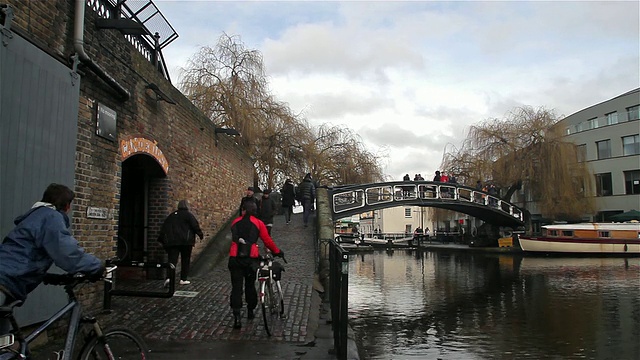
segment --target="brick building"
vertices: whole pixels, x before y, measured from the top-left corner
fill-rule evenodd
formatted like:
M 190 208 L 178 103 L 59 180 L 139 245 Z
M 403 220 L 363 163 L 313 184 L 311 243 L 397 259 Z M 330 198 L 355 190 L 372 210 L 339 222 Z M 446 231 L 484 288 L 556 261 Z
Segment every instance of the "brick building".
M 236 143 L 233 136 L 226 135 L 169 82 L 161 51 L 176 34 L 151 1 L 124 2 L 125 8 L 116 8 L 119 2 L 114 0 L 0 0 L 0 139 L 1 231 L 4 235 L 11 229 L 13 218 L 22 213 L 40 198 L 45 187 L 52 182 L 64 183 L 76 191 L 72 215 L 72 233 L 86 249 L 102 258 L 110 258 L 126 247 L 129 260 L 161 261 L 166 257 L 156 241 L 160 224 L 180 199 L 187 199 L 205 234 L 205 241 L 196 245 L 193 256 L 197 257 L 206 244 L 235 213 L 245 186 L 253 183 L 253 164 L 249 156 Z M 25 305 L 27 314 L 51 299 L 47 289 L 38 289 Z M 101 287 L 86 293 L 86 304 L 99 304 Z M 23 316 L 26 323 L 42 320 L 44 314 Z

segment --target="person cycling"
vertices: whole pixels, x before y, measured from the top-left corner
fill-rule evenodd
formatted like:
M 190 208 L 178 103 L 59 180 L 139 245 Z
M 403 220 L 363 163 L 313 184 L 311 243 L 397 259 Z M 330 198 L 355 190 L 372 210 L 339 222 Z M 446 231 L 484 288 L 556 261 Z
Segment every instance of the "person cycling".
M 47 271 L 54 263 L 65 271 L 71 273 L 83 273 L 94 276 L 98 276 L 104 273 L 104 265 L 102 261 L 93 255 L 86 253 L 69 231 L 69 220 L 67 213 L 71 207 L 71 203 L 75 196 L 74 192 L 66 186 L 54 183 L 49 185 L 44 192 L 41 201 L 35 203 L 30 210 L 15 219 L 15 226 L 0 243 L 0 306 L 19 300 L 24 302 L 29 294 L 41 283 Z M 0 333 L 5 333 L 11 328 L 7 322 L 0 322 Z
M 232 287 L 230 299 L 230 304 L 234 317 L 234 329 L 242 328 L 241 317 L 243 287 L 248 310 L 246 318 L 251 319 L 255 318 L 254 311 L 258 302 L 257 292 L 255 287 L 256 271 L 259 265 L 259 250 L 257 242 L 259 237 L 266 247 L 276 256 L 284 257 L 284 252 L 278 248 L 269 234 L 266 225 L 256 217 L 257 207 L 254 202 L 245 202 L 241 216 L 233 220 L 231 225 L 232 241 L 229 253 L 228 267 L 230 272 Z

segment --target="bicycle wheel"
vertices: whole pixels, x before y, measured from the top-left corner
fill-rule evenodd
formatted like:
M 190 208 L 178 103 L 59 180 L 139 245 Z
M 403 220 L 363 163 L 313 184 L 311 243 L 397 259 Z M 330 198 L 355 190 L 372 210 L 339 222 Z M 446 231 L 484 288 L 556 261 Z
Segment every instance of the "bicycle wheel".
M 280 281 L 275 281 L 274 288 L 275 292 L 274 303 L 275 307 L 279 313 L 280 318 L 285 318 L 285 311 L 284 298 Z
M 117 245 L 117 258 L 121 261 L 128 261 L 129 259 L 129 246 L 128 242 L 124 238 L 119 236 L 118 238 Z
M 265 330 L 268 336 L 271 336 L 272 327 L 273 323 L 273 317 L 272 313 L 273 307 L 273 290 L 271 286 L 271 282 L 267 280 L 261 284 L 261 289 L 263 294 L 263 299 L 261 305 L 263 317 L 264 322 Z
M 103 338 L 93 337 L 86 342 L 81 352 L 79 360 L 146 360 L 148 357 L 148 349 L 145 343 L 138 335 L 127 329 L 121 328 L 115 328 L 105 331 Z

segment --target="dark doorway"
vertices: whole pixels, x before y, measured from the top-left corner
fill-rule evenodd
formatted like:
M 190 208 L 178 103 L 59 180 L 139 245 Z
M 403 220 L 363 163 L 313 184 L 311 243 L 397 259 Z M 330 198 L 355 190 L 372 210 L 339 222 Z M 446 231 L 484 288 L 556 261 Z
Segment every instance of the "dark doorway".
M 166 176 L 159 164 L 150 156 L 143 154 L 138 154 L 126 159 L 122 164 L 121 193 L 118 226 L 118 256 L 121 260 L 130 261 L 146 261 L 148 240 L 147 238 L 149 222 L 149 205 L 150 183 L 160 178 L 165 178 Z

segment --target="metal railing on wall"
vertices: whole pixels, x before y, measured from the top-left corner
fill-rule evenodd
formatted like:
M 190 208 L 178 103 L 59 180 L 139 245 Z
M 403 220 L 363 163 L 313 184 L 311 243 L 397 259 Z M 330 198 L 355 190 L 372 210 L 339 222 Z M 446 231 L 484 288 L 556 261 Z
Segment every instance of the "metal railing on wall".
M 115 24 L 107 20 L 116 21 L 126 19 L 138 23 L 140 29 L 129 26 L 124 28 L 122 26 L 117 27 L 128 41 L 150 62 L 159 70 L 167 80 L 171 81 L 168 70 L 162 51 L 165 47 L 178 38 L 178 34 L 152 0 L 138 0 L 134 1 L 120 0 L 85 0 L 86 4 L 103 20 L 97 22 L 98 27 L 109 28 Z
M 175 291 L 175 266 L 170 263 L 143 262 L 133 261 L 114 261 L 107 263 L 107 266 L 111 265 L 115 265 L 119 268 L 157 269 L 167 269 L 167 276 L 170 280 L 168 287 L 165 291 L 153 291 L 117 289 L 116 275 L 113 275 L 111 282 L 105 282 L 104 288 L 103 307 L 104 310 L 111 310 L 111 298 L 114 296 L 128 296 L 145 297 L 168 298 L 172 297 Z
M 334 349 L 338 359 L 346 359 L 348 347 L 347 343 L 348 339 L 348 273 L 349 261 L 348 252 L 333 238 L 329 243 L 330 281 L 330 290 L 331 322 L 334 340 Z

